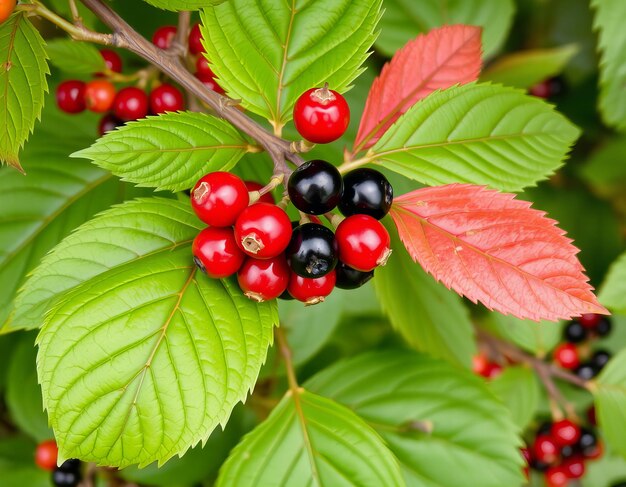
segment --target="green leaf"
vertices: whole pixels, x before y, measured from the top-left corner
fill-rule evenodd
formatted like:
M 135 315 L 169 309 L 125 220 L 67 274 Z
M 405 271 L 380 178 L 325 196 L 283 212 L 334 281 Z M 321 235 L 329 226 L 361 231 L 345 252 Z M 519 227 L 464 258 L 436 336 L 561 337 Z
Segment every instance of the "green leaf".
M 8 371 L 10 379 L 8 383 L 5 399 L 12 421 L 23 431 L 39 442 L 53 437 L 52 432 L 48 425 L 47 417 L 43 410 L 41 388 L 37 382 L 35 336 L 32 332 L 25 334 L 20 334 L 20 339 L 11 358 L 11 363 Z
M 505 316 L 498 313 L 489 313 L 484 321 L 480 323 L 480 327 L 500 338 L 514 343 L 529 352 L 538 356 L 544 356 L 548 353 L 558 344 L 561 339 L 562 334 L 560 325 L 553 322 L 544 321 L 538 322 L 528 320 L 524 320 L 511 316 Z
M 626 314 L 626 253 L 623 253 L 612 265 L 599 291 L 598 298 L 601 303 L 612 311 L 621 314 Z
M 626 71 L 624 67 L 624 52 L 626 48 L 626 32 L 623 27 L 623 20 L 626 16 L 626 3 L 621 0 L 593 0 L 592 5 L 596 10 L 594 26 L 599 32 L 598 48 L 601 54 L 600 69 L 600 89 L 599 108 L 604 120 L 607 125 L 615 127 L 622 132 L 626 131 L 626 87 Z
M 600 188 L 606 192 L 623 194 L 623 189 L 626 184 L 626 164 L 622 164 L 623 156 L 626 152 L 626 137 L 617 137 L 609 140 L 595 151 L 587 161 L 580 169 L 580 173 L 584 180 Z
M 381 138 L 368 153 L 364 162 L 372 162 L 428 185 L 437 185 L 458 182 L 486 185 L 505 191 L 517 191 L 549 176 L 560 166 L 569 149 L 578 136 L 579 130 L 550 105 L 535 97 L 527 96 L 520 90 L 485 83 L 460 86 L 433 93 L 407 111 Z
M 33 460 L 33 455 L 37 444 L 30 439 L 19 436 L 12 436 L 8 438 L 0 438 L 0 477 L 2 480 L 2 487 L 50 487 L 50 472 L 41 469 L 36 466 Z
M 537 378 L 532 369 L 527 368 L 520 366 L 515 367 L 507 367 L 494 379 L 489 382 L 489 386 L 496 396 L 502 401 L 509 411 L 513 422 L 522 430 L 526 428 L 533 419 L 539 406 L 540 392 L 539 386 Z
M 28 173 L 26 177 L 8 168 L 0 168 L 0 274 L 0 333 L 22 329 L 38 328 L 42 321 L 41 316 L 16 316 L 6 321 L 13 308 L 13 301 L 26 276 L 40 261 L 45 254 L 75 228 L 99 212 L 137 192 L 128 185 L 120 182 L 109 173 L 85 161 L 74 161 L 68 158 L 68 154 L 93 140 L 95 129 L 95 120 L 73 117 L 61 113 L 52 102 L 44 109 L 43 122 L 23 152 L 22 161 Z
M 560 74 L 570 60 L 579 50 L 575 43 L 554 48 L 538 49 L 512 53 L 498 59 L 482 73 L 481 80 L 488 81 L 514 87 L 527 89 L 544 80 Z
M 522 484 L 521 457 L 519 453 L 520 439 L 505 407 L 495 398 L 481 379 L 447 363 L 414 353 L 398 350 L 388 350 L 364 355 L 341 362 L 318 374 L 304 386 L 311 391 L 330 397 L 352 409 L 379 433 L 399 460 L 408 486 L 451 487 L 467 486 L 498 487 Z
M 59 287 L 72 288 L 49 311 L 39 336 L 38 373 L 49 418 L 59 444 L 61 459 L 76 457 L 103 465 L 123 467 L 133 464 L 144 466 L 155 461 L 161 464 L 209 437 L 218 424 L 225 425 L 234 406 L 244 399 L 254 384 L 272 339 L 273 326 L 278 322 L 276 302 L 256 303 L 244 297 L 234 279 L 217 280 L 198 274 L 191 258 L 191 242 L 202 226 L 188 204 L 153 197 L 132 201 L 105 212 L 82 226 L 50 253 L 34 278 L 60 282 Z
M 165 10 L 176 11 L 192 11 L 207 7 L 218 5 L 226 1 L 227 0 L 143 0 L 154 6 Z
M 216 7 L 205 9 L 201 16 L 207 57 L 222 86 L 232 98 L 241 98 L 243 107 L 266 118 L 279 128 L 291 119 L 293 106 L 297 98 L 308 89 L 328 83 L 331 89 L 344 93 L 353 81 L 363 71 L 362 65 L 376 36 L 376 27 L 381 14 L 382 0 L 309 0 L 270 2 L 259 0 L 230 0 Z
M 596 382 L 596 386 L 592 389 L 595 399 L 596 409 L 599 425 L 610 448 L 626 458 L 626 437 L 623 433 L 623 426 L 626 422 L 626 349 L 621 352 L 612 358 L 602 371 Z
M 626 481 L 626 460 L 622 457 L 604 454 L 600 459 L 586 463 L 585 486 L 602 487 L 611 487 L 620 482 Z
M 388 486 L 398 487 L 404 485 L 397 461 L 389 451 L 379 436 L 352 411 L 326 398 L 301 390 L 295 394 L 288 392 L 266 420 L 248 435 L 233 451 L 221 470 L 216 486 L 299 486 L 304 485 L 327 486 Z
M 308 308 L 298 301 L 279 301 L 279 310 L 281 326 L 286 329 L 288 340 L 293 351 L 292 361 L 297 365 L 304 363 L 320 350 L 332 335 L 343 318 L 347 315 L 356 312 L 354 308 L 358 306 L 360 313 L 371 311 L 373 306 L 378 306 L 370 285 L 366 285 L 356 290 L 347 290 L 335 289 L 331 295 L 327 297 L 323 303 Z
M 463 24 L 480 26 L 484 28 L 483 36 L 484 56 L 489 57 L 498 51 L 506 39 L 511 26 L 515 9 L 515 4 L 513 0 L 422 0 L 418 2 L 411 0 L 385 0 L 385 13 L 381 21 L 382 32 L 376 43 L 376 48 L 390 57 L 407 42 L 421 33 L 425 33 L 434 28 L 447 24 Z
M 47 50 L 51 64 L 68 73 L 91 74 L 104 71 L 106 67 L 104 60 L 99 51 L 92 44 L 84 42 L 79 42 L 68 39 L 54 39 L 47 42 Z
M 71 156 L 89 159 L 99 166 L 110 171 L 124 180 L 146 187 L 179 191 L 191 188 L 201 176 L 209 172 L 231 169 L 247 151 L 249 146 L 245 140 L 228 122 L 206 114 L 191 112 L 180 112 L 148 117 L 142 120 L 128 123 L 99 139 L 89 148 L 76 152 Z
M 469 367 L 476 352 L 473 330 L 468 311 L 459 296 L 438 283 L 413 261 L 398 238 L 395 230 L 388 226 L 392 239 L 393 254 L 386 265 L 376 270 L 374 284 L 378 297 L 392 324 L 412 347 L 419 351 Z
M 44 95 L 48 88 L 46 78 L 49 71 L 46 59 L 45 44 L 40 34 L 31 23 L 23 11 L 14 14 L 0 26 L 0 91 L 2 95 L 0 99 L 0 163 L 7 163 L 22 171 L 18 156 L 19 151 L 32 131 L 36 121 L 40 116 L 44 101 Z

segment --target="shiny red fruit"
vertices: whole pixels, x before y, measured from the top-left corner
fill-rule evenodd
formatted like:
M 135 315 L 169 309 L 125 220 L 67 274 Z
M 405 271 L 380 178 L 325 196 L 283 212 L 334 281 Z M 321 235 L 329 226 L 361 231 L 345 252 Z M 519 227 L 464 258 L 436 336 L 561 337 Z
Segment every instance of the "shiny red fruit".
M 597 426 L 597 421 L 596 410 L 594 405 L 593 405 L 587 410 L 586 415 L 588 420 L 591 425 Z
M 114 99 L 112 109 L 115 116 L 122 121 L 129 121 L 143 118 L 147 115 L 149 103 L 148 97 L 144 91 L 135 87 L 126 87 L 119 91 Z
M 566 487 L 568 484 L 570 479 L 569 479 L 565 470 L 561 465 L 556 467 L 552 467 L 547 470 L 545 474 L 546 487 Z
M 198 72 L 194 74 L 206 87 L 214 91 L 219 94 L 224 94 L 225 92 L 221 87 L 216 81 L 213 75 L 206 74 Z
M 238 278 L 239 286 L 247 297 L 256 301 L 260 302 L 278 298 L 287 288 L 289 281 L 290 270 L 286 258 L 282 254 L 270 259 L 260 260 L 252 258 L 247 258 L 238 273 Z
M 170 48 L 173 41 L 176 35 L 177 31 L 177 26 L 162 26 L 155 31 L 152 38 L 152 43 L 161 49 L 165 50 Z
M 107 68 L 111 71 L 118 73 L 122 73 L 122 67 L 123 63 L 121 58 L 115 51 L 107 49 L 101 49 L 100 53 L 104 60 Z
M 16 0 L 2 0 L 0 3 L 0 24 L 8 19 L 11 14 L 15 8 L 16 4 Z
M 324 87 L 311 89 L 302 94 L 295 103 L 293 114 L 294 121 L 296 128 L 302 137 L 310 142 L 323 144 L 331 142 L 341 137 L 347 129 L 350 121 L 350 112 L 349 107 L 342 94 Z
M 324 301 L 325 297 L 331 294 L 336 284 L 336 271 L 334 270 L 320 278 L 308 278 L 302 277 L 292 272 L 289 280 L 288 291 L 291 296 L 296 299 L 303 302 L 307 305 L 313 305 Z
M 537 461 L 549 465 L 553 464 L 558 460 L 560 453 L 560 448 L 554 440 L 549 435 L 538 435 L 532 446 L 532 457 Z
M 58 448 L 55 440 L 47 440 L 40 443 L 37 447 L 35 453 L 35 462 L 38 467 L 45 470 L 54 470 L 57 466 Z
M 169 84 L 163 84 L 151 91 L 149 98 L 150 109 L 153 114 L 158 114 L 183 110 L 185 106 L 184 97 L 181 91 Z
M 108 114 L 103 116 L 99 123 L 98 130 L 99 135 L 102 136 L 118 127 L 124 123 L 111 114 Z
M 491 362 L 490 362 L 482 375 L 486 378 L 489 379 L 493 379 L 502 373 L 503 369 L 501 365 L 497 363 Z
M 579 456 L 574 456 L 574 457 L 564 460 L 561 466 L 564 470 L 566 474 L 569 479 L 578 479 L 584 476 L 585 468 L 584 459 Z
M 194 260 L 199 269 L 204 272 L 210 277 L 215 278 L 224 278 L 233 275 L 239 270 L 245 259 L 245 255 L 237 246 L 232 228 L 209 227 L 201 231 L 194 240 L 192 247 L 192 252 L 194 256 Z
M 524 447 L 520 449 L 525 462 L 523 469 L 525 476 L 528 480 L 529 477 L 530 471 L 530 464 L 532 460 L 531 454 L 529 449 L 525 447 Z
M 84 111 L 86 107 L 85 100 L 85 84 L 83 81 L 75 80 L 68 80 L 59 84 L 56 91 L 56 98 L 59 109 L 67 113 L 74 114 Z
M 553 423 L 550 432 L 551 436 L 556 444 L 561 447 L 566 446 L 572 446 L 576 444 L 580 438 L 581 434 L 581 430 L 578 425 L 567 419 L 561 420 Z
M 358 271 L 368 272 L 380 265 L 384 265 L 391 254 L 389 234 L 383 225 L 373 217 L 366 215 L 354 215 L 344 219 L 337 228 L 335 234 L 339 249 L 339 260 Z
M 257 182 L 253 181 L 244 181 L 245 184 L 249 192 L 258 191 L 264 187 L 263 185 Z M 270 204 L 275 204 L 275 201 L 271 193 L 266 193 L 261 196 L 258 202 L 262 202 Z
M 592 329 L 596 328 L 602 319 L 602 315 L 591 313 L 582 315 L 577 319 L 585 328 Z
M 195 24 L 192 28 L 189 35 L 189 52 L 194 55 L 199 54 L 204 52 L 204 47 L 202 44 L 202 36 L 199 24 Z
M 248 191 L 243 181 L 238 177 L 230 173 L 218 171 L 206 175 L 198 181 L 191 192 L 191 204 L 198 217 L 204 222 L 211 226 L 222 227 L 232 226 L 242 212 L 249 205 L 249 198 Z
M 292 231 L 290 219 L 283 209 L 273 204 L 258 202 L 244 209 L 238 217 L 234 225 L 236 239 L 239 246 L 249 256 L 259 259 L 265 259 L 272 258 L 284 252 L 290 242 Z
M 102 113 L 108 112 L 111 108 L 116 95 L 115 87 L 111 82 L 99 79 L 88 82 L 85 87 L 85 102 L 86 106 L 91 112 Z
M 196 72 L 204 76 L 209 76 L 213 78 L 215 76 L 211 68 L 207 59 L 203 56 L 199 56 L 196 61 Z
M 580 359 L 578 351 L 575 344 L 570 343 L 566 342 L 559 345 L 554 351 L 553 356 L 558 365 L 566 369 L 572 370 L 576 368 L 580 365 Z

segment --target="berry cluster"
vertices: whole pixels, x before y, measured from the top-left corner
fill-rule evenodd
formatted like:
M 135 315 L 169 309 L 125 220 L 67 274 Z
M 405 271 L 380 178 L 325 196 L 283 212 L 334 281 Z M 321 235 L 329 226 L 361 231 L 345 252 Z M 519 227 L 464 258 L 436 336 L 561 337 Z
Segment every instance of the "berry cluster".
M 502 373 L 503 369 L 502 365 L 496 362 L 491 361 L 485 354 L 481 353 L 474 356 L 472 360 L 472 369 L 475 374 L 480 375 L 488 379 L 493 379 Z
M 215 76 L 207 60 L 203 54 L 205 49 L 202 43 L 202 36 L 199 24 L 194 24 L 189 34 L 188 41 L 188 51 L 191 57 L 190 61 L 194 63 L 196 68 L 195 75 L 201 82 L 210 89 L 223 95 L 224 91 L 215 80 Z M 172 25 L 159 27 L 155 32 L 152 39 L 153 44 L 162 49 L 166 50 L 170 48 L 177 33 L 177 27 Z
M 574 371 L 581 379 L 590 380 L 596 376 L 608 362 L 611 356 L 607 350 L 597 350 L 592 352 L 588 343 L 595 338 L 608 336 L 612 328 L 610 319 L 604 316 L 595 314 L 586 314 L 567 324 L 564 330 L 564 338 L 565 342 L 556 347 L 553 353 L 553 359 L 560 366 L 566 369 Z
M 72 459 L 65 461 L 62 465 L 57 466 L 58 449 L 55 440 L 46 440 L 38 445 L 35 452 L 35 462 L 38 467 L 52 472 L 52 482 L 55 487 L 75 487 L 82 481 L 81 462 L 76 459 Z
M 287 187 L 291 201 L 303 216 L 300 222 L 291 222 L 285 210 L 271 201 L 258 200 L 250 204 L 250 194 L 259 195 L 259 186 L 246 183 L 228 172 L 213 172 L 201 178 L 191 192 L 192 206 L 199 218 L 210 226 L 200 232 L 194 241 L 192 248 L 196 265 L 211 278 L 224 278 L 237 273 L 239 285 L 246 296 L 259 302 L 276 298 L 297 299 L 308 304 L 315 304 L 323 301 L 335 287 L 354 290 L 372 278 L 375 267 L 385 263 L 390 254 L 390 238 L 385 228 L 379 221 L 390 209 L 393 197 L 391 185 L 380 172 L 369 169 L 356 169 L 342 178 L 335 166 L 323 160 L 311 160 L 294 171 L 289 179 Z M 338 206 L 345 217 L 338 225 L 335 232 L 323 225 L 317 215 L 327 214 Z M 340 218 L 336 214 L 330 221 Z M 265 193 L 262 198 L 272 197 Z
M 547 487 L 567 487 L 571 481 L 581 478 L 585 472 L 585 463 L 590 460 L 598 459 L 602 454 L 603 449 L 592 427 L 582 427 L 570 420 L 564 419 L 554 422 L 547 422 L 542 424 L 536 432 L 536 436 L 530 448 L 523 448 L 522 452 L 530 468 L 544 473 Z

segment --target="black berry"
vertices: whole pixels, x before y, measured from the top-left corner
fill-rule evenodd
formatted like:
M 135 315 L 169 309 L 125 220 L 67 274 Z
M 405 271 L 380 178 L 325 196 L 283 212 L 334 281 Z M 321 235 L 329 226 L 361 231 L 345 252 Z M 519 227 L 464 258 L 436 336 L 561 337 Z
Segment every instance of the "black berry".
M 286 251 L 286 255 L 291 268 L 295 273 L 302 277 L 311 278 L 318 278 L 327 274 L 333 270 L 337 264 L 338 254 L 337 244 L 333 232 L 325 226 L 314 223 L 307 223 L 294 228 L 290 243 Z
M 57 487 L 74 487 L 78 485 L 82 479 L 81 470 L 81 462 L 76 459 L 71 459 L 66 461 L 60 466 L 55 469 L 52 474 L 52 482 Z
M 581 427 L 581 435 L 579 440 L 577 444 L 577 449 L 584 454 L 589 451 L 594 450 L 597 445 L 597 436 L 590 428 Z
M 365 168 L 361 168 L 351 171 L 345 175 L 343 180 L 344 186 L 339 205 L 340 211 L 346 216 L 350 216 L 356 214 L 365 214 L 377 219 L 383 218 L 390 210 L 393 200 L 393 189 L 391 185 L 384 175 L 373 169 Z
M 533 460 L 531 463 L 531 467 L 535 470 L 542 472 L 543 472 L 547 471 L 550 467 L 550 465 L 546 463 L 538 461 L 539 460 Z
M 571 321 L 566 327 L 564 331 L 564 339 L 571 343 L 579 343 L 584 341 L 587 337 L 587 331 L 584 326 L 580 323 L 576 321 Z
M 305 213 L 319 215 L 330 211 L 336 207 L 339 202 L 343 186 L 341 175 L 335 166 L 323 160 L 313 160 L 307 162 L 295 170 L 290 177 L 288 183 L 288 191 L 290 199 L 296 208 Z
M 610 319 L 606 317 L 603 317 L 599 322 L 596 327 L 596 333 L 600 336 L 604 337 L 610 334 L 610 333 L 612 329 L 612 325 Z
M 336 287 L 343 289 L 355 289 L 360 287 L 369 281 L 374 276 L 374 271 L 365 272 L 354 269 L 339 261 L 336 268 L 337 281 L 336 282 Z
M 593 355 L 591 359 L 591 363 L 599 370 L 600 370 L 607 364 L 611 357 L 609 352 L 605 350 L 597 350 Z
M 596 367 L 590 362 L 587 362 L 582 364 L 578 367 L 575 370 L 576 375 L 580 378 L 584 380 L 591 380 L 597 375 L 598 371 Z
M 553 422 L 549 421 L 543 421 L 545 422 L 541 423 L 537 430 L 536 436 L 546 435 L 549 435 L 551 431 Z
M 561 450 L 561 457 L 564 458 L 569 458 L 573 456 L 576 452 L 575 448 L 572 446 L 563 446 Z

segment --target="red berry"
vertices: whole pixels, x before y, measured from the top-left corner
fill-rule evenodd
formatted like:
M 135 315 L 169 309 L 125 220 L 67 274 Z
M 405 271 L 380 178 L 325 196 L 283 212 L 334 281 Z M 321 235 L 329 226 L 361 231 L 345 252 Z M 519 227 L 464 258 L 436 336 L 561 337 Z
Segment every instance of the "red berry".
M 212 78 L 215 76 L 211 68 L 207 59 L 203 56 L 199 56 L 196 61 L 196 72 L 204 76 L 208 76 Z
M 546 485 L 548 487 L 566 487 L 568 484 L 570 479 L 569 479 L 565 470 L 561 465 L 557 467 L 552 467 L 547 470 L 545 475 Z
M 67 113 L 73 114 L 82 112 L 86 109 L 85 100 L 85 84 L 83 81 L 75 80 L 68 80 L 59 84 L 56 91 L 56 98 L 59 109 Z
M 113 103 L 116 93 L 114 85 L 108 81 L 104 80 L 95 80 L 87 83 L 85 89 L 85 101 L 87 108 L 91 111 L 98 113 L 103 113 L 109 111 Z
M 243 181 L 238 177 L 230 173 L 220 171 L 207 174 L 198 181 L 191 192 L 191 204 L 198 217 L 204 222 L 211 226 L 222 227 L 232 226 L 242 212 L 249 205 L 249 197 L 247 189 Z
M 202 35 L 200 29 L 200 25 L 196 23 L 192 28 L 189 35 L 189 52 L 194 55 L 202 53 L 205 51 L 204 47 L 202 44 Z
M 253 181 L 244 181 L 245 184 L 249 192 L 258 191 L 263 188 L 263 185 L 257 182 Z M 275 201 L 271 193 L 266 193 L 260 196 L 259 202 L 263 202 L 271 204 L 275 204 Z
M 245 258 L 244 254 L 237 246 L 232 228 L 209 227 L 201 231 L 196 237 L 192 246 L 192 250 L 194 257 L 197 266 L 210 277 L 215 278 L 224 278 L 234 274 L 239 270 Z
M 114 113 L 117 118 L 123 121 L 137 120 L 146 116 L 148 112 L 148 106 L 149 104 L 148 97 L 144 91 L 135 87 L 126 87 L 119 91 L 115 97 L 112 108 Z
M 585 470 L 584 459 L 578 456 L 574 456 L 574 457 L 567 459 L 563 462 L 561 466 L 564 470 L 566 474 L 569 479 L 578 479 L 584 476 Z
M 597 423 L 596 410 L 594 405 L 592 405 L 587 411 L 586 415 L 588 420 L 591 425 L 597 426 Z
M 214 91 L 219 94 L 224 94 L 225 92 L 221 87 L 216 81 L 213 75 L 206 74 L 198 72 L 194 74 L 206 87 Z
M 581 434 L 581 430 L 579 426 L 567 419 L 565 419 L 553 423 L 550 432 L 552 438 L 560 447 L 567 446 L 572 446 L 576 444 L 580 438 Z
M 341 137 L 348 127 L 350 119 L 350 111 L 347 103 L 341 94 L 326 87 L 310 89 L 301 95 L 295 103 L 293 115 L 295 126 L 302 137 L 310 142 L 323 144 L 331 142 Z
M 561 419 L 563 420 L 552 423 L 552 428 L 550 428 L 550 434 L 558 446 L 568 446 L 575 445 L 580 437 L 580 426 L 579 426 L 568 419 Z
M 487 366 L 487 367 L 483 374 L 482 374 L 485 378 L 492 379 L 496 377 L 501 374 L 503 369 L 502 366 L 496 363 L 490 362 Z
M 553 464 L 558 460 L 560 452 L 560 448 L 550 436 L 546 435 L 538 435 L 532 446 L 532 456 L 537 461 L 548 465 Z
M 154 114 L 159 114 L 168 111 L 172 112 L 182 110 L 184 109 L 184 97 L 180 90 L 173 86 L 168 84 L 163 84 L 151 91 L 149 98 L 151 112 Z
M 266 259 L 274 257 L 282 253 L 287 247 L 291 239 L 292 229 L 289 217 L 282 208 L 268 203 L 258 202 L 244 209 L 235 222 L 235 237 L 240 248 L 247 254 L 258 259 Z
M 307 305 L 313 305 L 324 301 L 325 297 L 329 296 L 336 285 L 336 272 L 334 270 L 320 278 L 308 278 L 302 277 L 292 272 L 289 280 L 288 291 L 291 296 L 298 300 L 303 302 Z
M 114 51 L 107 49 L 101 49 L 100 53 L 104 60 L 107 68 L 111 71 L 118 73 L 122 73 L 122 60 L 120 56 Z
M 579 321 L 585 328 L 592 329 L 596 328 L 602 319 L 602 315 L 597 314 L 593 313 L 588 313 L 580 316 L 577 321 Z
M 15 8 L 16 4 L 16 0 L 2 0 L 0 3 L 0 24 L 7 20 L 12 13 Z
M 479 354 L 472 357 L 472 369 L 475 374 L 484 376 L 484 372 L 488 369 L 489 362 L 488 358 L 483 354 Z
M 99 135 L 102 136 L 106 133 L 111 131 L 119 126 L 124 124 L 116 118 L 111 114 L 108 114 L 103 116 L 99 123 L 98 130 Z
M 284 255 L 279 255 L 273 258 L 262 260 L 251 258 L 247 258 L 238 273 L 238 278 L 239 286 L 247 297 L 256 301 L 260 302 L 278 298 L 287 288 L 289 281 L 290 270 L 288 264 Z
M 554 350 L 553 355 L 555 361 L 563 368 L 572 370 L 576 368 L 580 365 L 580 360 L 577 348 L 574 344 L 565 342 L 561 344 Z
M 35 453 L 35 462 L 38 467 L 45 470 L 54 470 L 57 466 L 58 448 L 55 440 L 47 440 L 40 443 L 37 447 Z
M 526 447 L 524 447 L 520 449 L 525 462 L 525 465 L 523 469 L 525 475 L 527 479 L 529 478 L 530 468 L 530 464 L 532 460 L 531 454 L 529 449 Z
M 156 30 L 152 38 L 152 43 L 161 49 L 165 50 L 170 48 L 173 41 L 176 35 L 177 31 L 177 26 L 162 26 Z
M 391 252 L 390 247 L 390 237 L 384 226 L 376 219 L 367 215 L 354 215 L 344 219 L 336 229 L 336 238 L 339 248 L 339 259 L 347 265 L 357 270 L 366 272 L 372 270 L 377 266 L 385 264 Z

